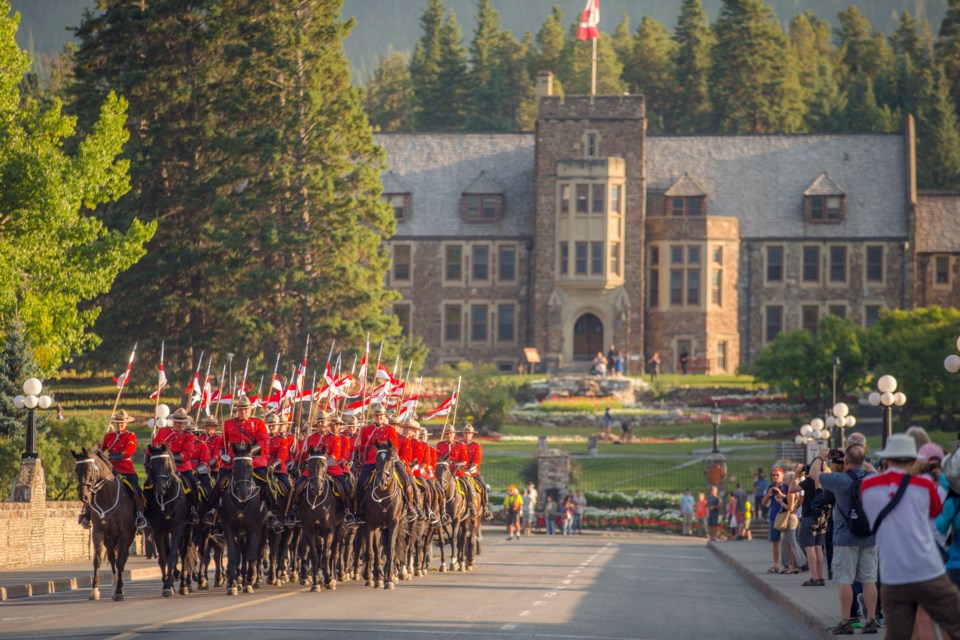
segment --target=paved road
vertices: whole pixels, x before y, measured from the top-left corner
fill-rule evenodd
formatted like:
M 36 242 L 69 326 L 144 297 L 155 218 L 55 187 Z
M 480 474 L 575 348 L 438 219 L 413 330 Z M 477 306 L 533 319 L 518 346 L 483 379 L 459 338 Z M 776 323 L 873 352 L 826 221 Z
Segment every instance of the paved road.
M 778 640 L 808 638 L 810 634 L 779 608 L 762 600 L 756 591 L 706 549 L 702 542 L 660 536 L 547 538 L 542 536 L 509 542 L 489 531 L 480 566 L 470 574 L 437 574 L 400 583 L 395 591 L 374 590 L 355 583 L 341 584 L 336 592 L 310 593 L 297 586 L 265 587 L 254 594 L 226 597 L 221 590 L 163 600 L 157 580 L 130 584 L 125 602 L 88 602 L 86 590 L 0 603 L 0 638 L 78 638 L 127 640 L 134 638 L 197 638 L 221 640 L 255 637 L 283 640 L 314 638 L 425 638 L 513 638 L 547 637 L 573 639 L 732 638 L 766 640 L 775 634 Z

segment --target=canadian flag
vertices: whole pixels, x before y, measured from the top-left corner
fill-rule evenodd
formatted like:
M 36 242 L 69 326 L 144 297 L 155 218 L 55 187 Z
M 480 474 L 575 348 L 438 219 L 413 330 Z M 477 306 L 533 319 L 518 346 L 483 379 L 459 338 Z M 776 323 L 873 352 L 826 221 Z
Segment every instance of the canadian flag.
M 411 418 L 418 401 L 418 396 L 412 396 L 404 400 L 403 400 L 400 406 L 399 416 L 402 421 Z
M 432 411 L 425 413 L 423 417 L 424 420 L 428 420 L 434 418 L 447 416 L 456 404 L 457 402 L 457 395 L 453 394 L 442 402 L 439 406 Z
M 359 371 L 357 377 L 360 381 L 360 393 L 364 392 L 366 387 L 367 367 L 367 353 L 365 353 L 362 359 Z
M 600 35 L 599 31 L 600 11 L 600 0 L 587 0 L 582 16 L 577 33 L 577 38 L 583 40 L 599 39 Z
M 132 366 L 135 356 L 136 344 L 129 358 L 127 369 L 117 377 L 112 378 L 116 383 L 118 389 L 122 389 L 128 380 L 132 371 Z

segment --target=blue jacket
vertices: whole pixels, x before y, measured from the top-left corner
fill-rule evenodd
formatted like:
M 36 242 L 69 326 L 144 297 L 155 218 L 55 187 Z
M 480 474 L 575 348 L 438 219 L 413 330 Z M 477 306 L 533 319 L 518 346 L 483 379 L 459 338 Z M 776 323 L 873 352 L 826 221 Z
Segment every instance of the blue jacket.
M 948 569 L 960 569 L 960 496 L 952 492 L 945 498 L 942 513 L 936 517 L 935 523 L 938 529 L 942 534 L 946 535 L 953 525 L 953 538 L 948 550 L 948 559 L 945 566 Z M 949 489 L 946 476 L 941 474 L 941 484 Z

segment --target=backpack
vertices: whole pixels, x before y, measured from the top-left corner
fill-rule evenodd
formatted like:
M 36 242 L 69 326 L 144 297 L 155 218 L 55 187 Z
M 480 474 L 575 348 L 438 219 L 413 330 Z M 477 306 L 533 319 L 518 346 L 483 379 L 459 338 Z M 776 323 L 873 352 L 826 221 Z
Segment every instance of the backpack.
M 853 481 L 849 490 L 850 494 L 850 508 L 848 513 L 844 513 L 842 509 L 837 509 L 843 518 L 851 534 L 857 537 L 866 538 L 872 536 L 871 526 L 863 510 L 861 499 L 861 477 L 850 471 L 845 472 Z

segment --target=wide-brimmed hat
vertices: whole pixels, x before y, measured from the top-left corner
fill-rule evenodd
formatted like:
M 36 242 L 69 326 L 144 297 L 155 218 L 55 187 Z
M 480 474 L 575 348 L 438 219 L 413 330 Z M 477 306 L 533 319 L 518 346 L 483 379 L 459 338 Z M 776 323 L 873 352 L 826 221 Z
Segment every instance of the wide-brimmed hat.
M 185 431 L 194 431 L 198 430 L 198 426 L 193 418 L 188 417 L 187 423 L 185 427 Z
M 189 419 L 189 415 L 182 407 L 177 409 L 174 413 L 169 416 L 169 419 L 174 422 L 187 422 Z
M 886 459 L 890 458 L 897 459 L 916 459 L 918 456 L 916 442 L 912 437 L 905 434 L 894 434 L 888 437 L 885 448 L 876 452 L 876 457 Z
M 348 427 L 354 427 L 358 425 L 358 422 L 355 416 L 351 415 L 346 415 L 341 418 L 339 422 L 344 425 Z
M 124 424 L 134 422 L 134 418 L 129 413 L 122 409 L 109 419 L 111 423 Z
M 329 412 L 324 410 L 320 410 L 317 414 L 316 421 L 321 421 L 333 419 L 334 415 Z
M 472 425 L 472 424 L 467 423 L 464 427 L 462 431 L 462 433 L 477 433 Z
M 374 405 L 372 412 L 373 415 L 386 415 L 387 413 L 386 408 L 382 404 Z
M 265 417 L 264 422 L 268 427 L 273 426 L 278 426 L 280 423 L 280 419 L 276 413 L 270 411 Z
M 203 427 L 219 427 L 219 421 L 216 417 L 212 416 L 207 416 L 203 421 Z
M 252 408 L 252 403 L 246 395 L 242 395 L 235 401 L 234 408 L 237 410 L 244 409 L 248 409 Z
M 395 425 L 400 425 L 403 423 L 402 422 L 399 417 L 393 415 L 388 417 L 388 424 Z

